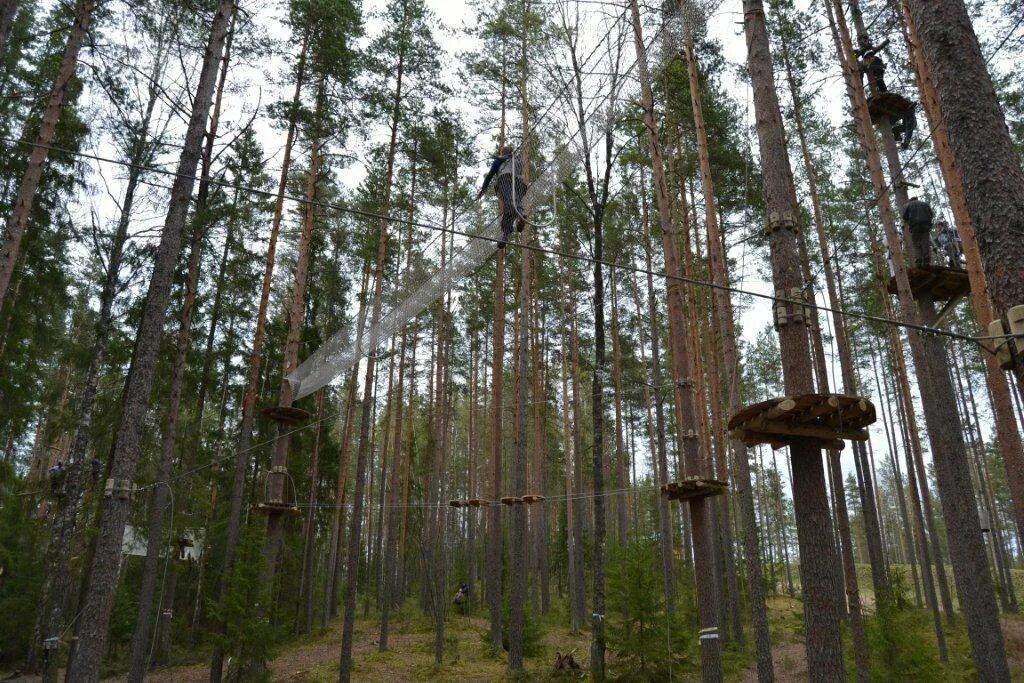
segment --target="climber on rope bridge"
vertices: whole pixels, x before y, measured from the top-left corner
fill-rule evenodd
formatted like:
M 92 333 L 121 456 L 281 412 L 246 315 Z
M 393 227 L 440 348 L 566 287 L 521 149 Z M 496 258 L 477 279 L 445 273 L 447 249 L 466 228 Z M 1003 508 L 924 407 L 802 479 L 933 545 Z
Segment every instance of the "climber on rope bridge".
M 501 217 L 502 237 L 498 248 L 504 248 L 515 226 L 516 231 L 520 232 L 524 229 L 526 221 L 521 208 L 525 196 L 529 186 L 521 175 L 522 161 L 512 147 L 504 147 L 493 160 L 490 168 L 477 195 L 477 199 L 483 198 L 492 180 L 496 178 L 494 185 L 496 194 L 501 201 Z

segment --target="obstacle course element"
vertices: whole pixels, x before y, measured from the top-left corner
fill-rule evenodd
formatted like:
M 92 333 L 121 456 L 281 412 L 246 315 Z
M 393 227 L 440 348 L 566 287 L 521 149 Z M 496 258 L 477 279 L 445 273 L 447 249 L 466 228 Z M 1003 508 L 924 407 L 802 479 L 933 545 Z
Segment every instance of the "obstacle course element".
M 813 440 L 818 442 L 822 448 L 841 450 L 844 446 L 844 440 L 866 441 L 869 437 L 866 427 L 876 421 L 875 407 L 868 399 L 838 394 L 807 394 L 801 396 L 772 399 L 743 408 L 730 419 L 728 426 L 732 436 L 743 441 L 748 447 L 761 444 L 768 444 L 777 449 L 797 441 Z
M 131 479 L 110 478 L 106 480 L 104 491 L 104 497 L 120 500 L 133 500 L 137 487 Z
M 661 487 L 661 494 L 671 501 L 687 501 L 706 498 L 724 494 L 730 485 L 725 481 L 694 477 L 675 482 L 667 483 Z
M 264 501 L 257 504 L 255 508 L 258 513 L 269 515 L 280 515 L 297 516 L 302 513 L 293 502 L 296 498 L 294 481 L 285 466 L 273 467 L 268 473 L 265 482 L 265 490 Z M 288 484 L 290 484 L 292 494 L 291 501 L 286 500 Z M 280 480 L 280 485 L 273 481 L 275 479 Z
M 969 278 L 966 270 L 935 265 L 930 266 L 908 268 L 907 273 L 913 297 L 917 300 L 923 293 L 928 293 L 934 301 L 955 301 L 967 294 L 970 290 Z M 894 276 L 888 283 L 888 292 L 894 295 L 899 294 Z
M 492 506 L 494 502 L 487 499 L 474 498 L 466 500 L 454 499 L 449 501 L 449 506 L 457 508 L 466 507 L 473 507 L 475 508 Z
M 310 416 L 309 412 L 300 408 L 292 406 L 284 406 L 276 405 L 262 410 L 261 414 L 264 418 L 282 425 L 291 426 L 296 426 L 307 421 Z
M 467 243 L 457 250 L 444 268 L 429 272 L 414 270 L 406 281 L 398 285 L 396 294 L 388 294 L 400 302 L 363 336 L 359 346 L 350 341 L 350 326 L 338 332 L 313 353 L 285 379 L 291 383 L 295 400 L 301 399 L 322 387 L 350 368 L 363 357 L 373 352 L 381 342 L 388 339 L 431 304 L 440 294 L 460 281 L 486 260 L 496 249 L 501 237 L 500 219 L 496 218 L 469 236 Z M 557 154 L 544 172 L 530 186 L 523 199 L 522 212 L 528 216 L 544 203 L 545 199 L 579 161 L 581 156 L 574 150 L 564 149 Z
M 1003 321 L 999 319 L 992 320 L 989 324 L 988 329 L 989 336 L 994 338 L 993 343 L 997 361 L 1002 369 L 1011 370 L 1015 367 L 1014 350 L 1019 357 L 1024 351 L 1024 305 L 1018 305 L 1009 309 L 1006 315 L 1009 326 L 1009 334 Z
M 546 500 L 545 496 L 537 494 L 528 494 L 520 497 L 512 496 L 503 497 L 497 502 L 485 499 L 481 499 L 477 498 L 465 500 L 461 499 L 453 499 L 449 501 L 448 505 L 455 508 L 470 507 L 485 507 L 497 504 L 511 505 L 526 504 L 532 504 L 542 502 Z
M 877 125 L 884 120 L 893 121 L 901 118 L 906 111 L 913 106 L 913 102 L 898 93 L 892 92 L 877 93 L 868 99 L 868 108 L 872 123 Z

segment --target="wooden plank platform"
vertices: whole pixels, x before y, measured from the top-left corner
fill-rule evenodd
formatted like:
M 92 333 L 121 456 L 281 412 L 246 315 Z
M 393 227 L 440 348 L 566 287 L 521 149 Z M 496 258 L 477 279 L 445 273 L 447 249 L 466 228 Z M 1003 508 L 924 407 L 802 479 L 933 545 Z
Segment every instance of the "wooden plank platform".
M 283 514 L 289 516 L 297 516 L 301 515 L 301 511 L 297 507 L 281 502 L 261 502 L 256 505 L 256 511 L 268 515 L 272 515 Z
M 521 497 L 507 496 L 501 498 L 500 501 L 502 504 L 509 505 L 522 504 L 523 500 Z
M 821 447 L 838 450 L 844 448 L 844 440 L 866 441 L 868 437 L 866 427 L 876 421 L 875 407 L 865 398 L 836 394 L 809 394 L 801 396 L 777 398 L 749 406 L 741 410 L 730 419 L 728 426 L 732 436 L 741 440 L 749 447 L 760 444 L 769 444 L 775 449 L 797 441 L 811 440 L 817 442 Z
M 930 293 L 933 300 L 942 301 L 958 299 L 970 292 L 970 281 L 966 270 L 933 265 L 926 268 L 911 267 L 907 271 L 913 297 L 917 300 L 924 291 Z M 898 294 L 896 281 L 894 277 L 889 280 L 888 289 L 889 293 L 894 295 Z
M 886 119 L 892 122 L 902 117 L 903 113 L 913 104 L 909 99 L 895 92 L 887 92 L 883 93 L 879 93 L 868 99 L 868 109 L 872 122 L 876 125 L 884 119 Z
M 729 486 L 728 482 L 717 480 L 694 478 L 690 478 L 677 482 L 671 482 L 661 487 L 662 495 L 670 500 L 685 501 L 720 495 L 724 494 Z
M 266 419 L 286 425 L 294 426 L 305 422 L 309 419 L 309 415 L 308 411 L 292 406 L 273 406 L 261 410 L 261 415 Z
M 530 494 L 522 497 L 523 503 L 528 504 L 532 504 L 542 502 L 546 499 L 545 496 L 536 494 Z

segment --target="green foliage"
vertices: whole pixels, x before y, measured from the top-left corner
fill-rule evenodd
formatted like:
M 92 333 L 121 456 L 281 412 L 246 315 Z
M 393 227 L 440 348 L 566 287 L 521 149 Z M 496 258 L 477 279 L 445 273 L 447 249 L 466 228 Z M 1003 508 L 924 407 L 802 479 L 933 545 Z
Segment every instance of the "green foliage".
M 271 657 L 275 640 L 275 632 L 266 615 L 266 608 L 270 604 L 268 589 L 261 579 L 264 563 L 263 545 L 264 539 L 264 530 L 261 524 L 250 524 L 243 531 L 236 561 L 232 570 L 225 578 L 227 587 L 222 616 L 226 627 L 226 633 L 218 638 L 226 656 L 232 657 L 231 670 L 236 671 L 245 671 L 251 663 L 265 661 Z
M 670 667 L 679 666 L 686 647 L 676 635 L 681 632 L 678 616 L 671 625 L 666 614 L 659 550 L 653 542 L 640 540 L 618 548 L 611 555 L 607 571 L 607 595 L 606 622 L 608 647 L 615 655 L 620 665 L 616 668 L 624 672 L 625 679 L 652 680 L 667 678 Z
M 934 638 L 928 636 L 931 628 L 931 614 L 924 610 L 910 610 L 888 607 L 881 610 L 867 620 L 869 648 L 872 653 L 872 678 L 877 681 L 908 680 L 922 681 L 929 680 L 943 680 L 946 674 L 938 658 Z
M 0 463 L 0 616 L 0 664 L 22 661 L 28 647 L 41 586 L 43 553 L 37 551 L 36 544 L 40 523 L 31 516 L 32 498 L 19 495 L 22 491 L 21 482 L 14 479 L 11 463 Z

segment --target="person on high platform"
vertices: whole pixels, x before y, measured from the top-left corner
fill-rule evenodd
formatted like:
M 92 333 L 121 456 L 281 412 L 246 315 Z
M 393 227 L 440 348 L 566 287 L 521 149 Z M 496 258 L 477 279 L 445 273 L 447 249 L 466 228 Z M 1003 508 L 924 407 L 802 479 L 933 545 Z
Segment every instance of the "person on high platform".
M 960 239 L 956 229 L 945 221 L 936 221 L 935 225 L 936 235 L 936 241 L 940 250 L 945 256 L 948 263 L 948 267 L 956 269 L 962 268 L 962 252 Z
M 498 247 L 503 249 L 514 229 L 520 233 L 525 227 L 525 219 L 523 213 L 523 201 L 529 186 L 522 176 L 522 160 L 513 148 L 507 146 L 502 148 L 498 155 L 494 156 L 489 170 L 477 195 L 477 199 L 483 198 L 493 179 L 495 192 L 500 201 L 502 237 Z
M 904 151 L 908 150 L 915 131 L 917 122 L 916 117 L 917 103 L 908 101 L 908 105 L 900 115 L 900 117 L 894 120 L 892 127 L 893 134 L 897 141 L 901 141 L 901 147 Z
M 877 46 L 872 46 L 866 41 L 861 40 L 861 49 L 856 52 L 861 59 L 859 66 L 861 73 L 867 75 L 869 84 L 872 88 L 872 95 L 887 93 L 887 87 L 884 80 L 885 68 L 885 63 L 880 54 L 881 50 L 887 45 L 888 39 Z
M 902 216 L 909 229 L 911 237 L 913 263 L 919 268 L 926 268 L 930 266 L 931 256 L 931 242 L 930 235 L 933 227 L 934 213 L 930 205 L 916 197 L 911 197 L 903 209 Z

